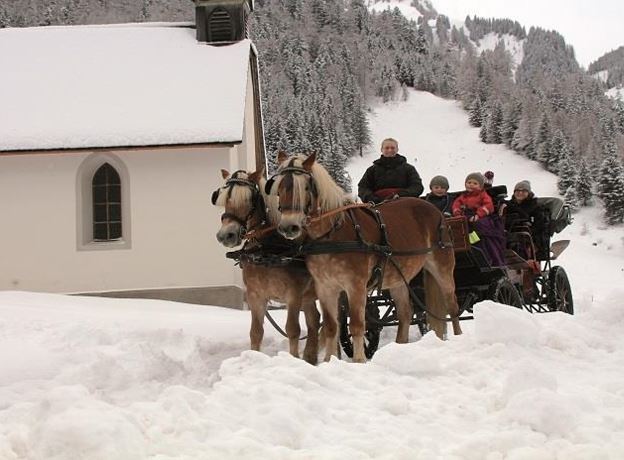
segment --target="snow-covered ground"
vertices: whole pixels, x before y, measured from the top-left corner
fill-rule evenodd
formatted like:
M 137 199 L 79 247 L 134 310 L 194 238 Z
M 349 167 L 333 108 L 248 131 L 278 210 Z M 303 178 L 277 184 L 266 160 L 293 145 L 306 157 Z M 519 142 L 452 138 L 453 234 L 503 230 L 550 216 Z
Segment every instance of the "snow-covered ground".
M 405 346 L 390 343 L 389 330 L 383 346 L 370 363 L 361 366 L 338 360 L 313 367 L 286 354 L 287 342 L 267 325 L 264 353 L 248 352 L 247 347 L 248 312 L 159 301 L 106 299 L 0 291 L 0 459 L 92 460 L 117 459 L 371 459 L 619 459 L 624 451 L 624 304 L 624 244 L 622 228 L 606 229 L 599 221 L 599 209 L 589 209 L 577 214 L 575 223 L 560 236 L 573 242 L 560 261 L 571 276 L 577 315 L 554 314 L 534 315 L 486 301 L 476 306 L 474 322 L 463 322 L 464 334 L 442 343 L 430 334 Z M 511 186 L 521 179 L 530 179 L 538 196 L 555 192 L 555 177 L 502 147 L 478 143 L 478 130 L 468 126 L 466 114 L 454 103 L 423 93 L 411 92 L 409 101 L 379 106 L 371 118 L 375 145 L 387 136 L 399 139 L 401 153 L 415 163 L 426 184 L 436 173 L 448 175 L 453 189 L 460 189 L 467 172 L 492 169 L 498 181 Z M 353 162 L 349 169 L 356 181 L 379 152 L 376 146 L 363 158 Z

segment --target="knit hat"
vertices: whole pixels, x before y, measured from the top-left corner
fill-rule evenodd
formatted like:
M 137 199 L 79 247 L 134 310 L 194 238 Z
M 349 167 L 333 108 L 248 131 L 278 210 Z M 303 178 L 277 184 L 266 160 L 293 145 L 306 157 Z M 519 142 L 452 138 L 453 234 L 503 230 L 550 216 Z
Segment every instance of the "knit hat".
M 514 190 L 514 191 L 519 190 L 525 190 L 529 192 L 531 192 L 531 186 L 530 181 L 526 180 L 522 180 L 515 185 Z
M 473 173 L 468 174 L 465 180 L 465 182 L 470 181 L 468 180 L 473 180 L 479 183 L 479 184 L 482 188 L 484 185 L 485 179 L 483 175 L 481 173 L 477 172 L 473 172 Z
M 435 176 L 431 180 L 429 185 L 430 189 L 434 186 L 439 186 L 447 190 L 449 189 L 449 183 L 447 178 L 443 176 L 439 175 Z

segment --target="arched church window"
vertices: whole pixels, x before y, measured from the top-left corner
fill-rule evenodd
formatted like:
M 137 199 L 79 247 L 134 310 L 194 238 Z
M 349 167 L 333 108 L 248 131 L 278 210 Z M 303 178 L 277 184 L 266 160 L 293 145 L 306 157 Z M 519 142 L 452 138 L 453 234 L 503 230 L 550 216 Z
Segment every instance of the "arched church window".
M 122 235 L 121 189 L 121 181 L 118 172 L 108 163 L 104 163 L 94 174 L 92 182 L 93 216 L 93 241 L 111 241 L 120 239 Z

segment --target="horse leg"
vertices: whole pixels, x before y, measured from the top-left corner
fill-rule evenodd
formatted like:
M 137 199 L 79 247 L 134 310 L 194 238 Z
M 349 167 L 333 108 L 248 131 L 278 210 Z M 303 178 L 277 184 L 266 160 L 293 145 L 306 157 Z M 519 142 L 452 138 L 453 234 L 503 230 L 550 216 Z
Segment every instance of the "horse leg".
M 319 331 L 320 315 L 316 305 L 316 295 L 313 284 L 311 283 L 312 288 L 308 287 L 304 292 L 302 302 L 302 307 L 304 311 L 307 329 L 307 339 L 303 354 L 304 360 L 309 363 L 315 365 L 318 361 Z
M 287 295 L 287 311 L 286 332 L 288 337 L 290 354 L 295 357 L 299 358 L 299 340 L 301 332 L 299 316 L 302 304 L 302 298 L 298 293 L 292 292 Z
M 353 344 L 353 362 L 362 363 L 366 362 L 364 343 L 365 323 L 365 312 L 367 292 L 365 286 L 353 286 L 347 293 L 349 304 L 349 330 Z
M 404 283 L 398 286 L 390 289 L 390 293 L 396 305 L 397 311 L 397 315 L 399 323 L 396 338 L 396 343 L 408 343 L 409 339 L 409 330 L 413 313 L 407 286 Z
M 263 327 L 265 312 L 267 303 L 267 299 L 252 292 L 247 291 L 247 299 L 251 313 L 250 340 L 250 346 L 251 350 L 260 351 L 261 344 L 263 339 L 264 331 L 264 327 Z
M 334 289 L 319 288 L 317 283 L 317 294 L 322 310 L 322 330 L 321 334 L 324 334 L 325 352 L 324 361 L 329 361 L 332 356 L 337 356 L 338 350 L 337 336 L 338 328 L 337 316 L 338 308 L 338 294 Z

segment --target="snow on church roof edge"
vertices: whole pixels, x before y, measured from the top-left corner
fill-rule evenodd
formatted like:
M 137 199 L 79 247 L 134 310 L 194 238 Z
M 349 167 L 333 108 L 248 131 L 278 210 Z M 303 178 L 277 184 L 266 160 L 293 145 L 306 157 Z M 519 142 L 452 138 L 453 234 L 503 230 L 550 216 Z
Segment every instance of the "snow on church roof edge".
M 246 92 L 250 55 L 255 51 L 249 39 L 227 46 L 214 46 L 196 42 L 194 30 L 187 24 L 141 24 L 19 28 L 0 29 L 0 61 L 8 64 L 0 75 L 0 152 L 35 150 L 49 150 L 201 144 L 238 143 L 242 142 Z

